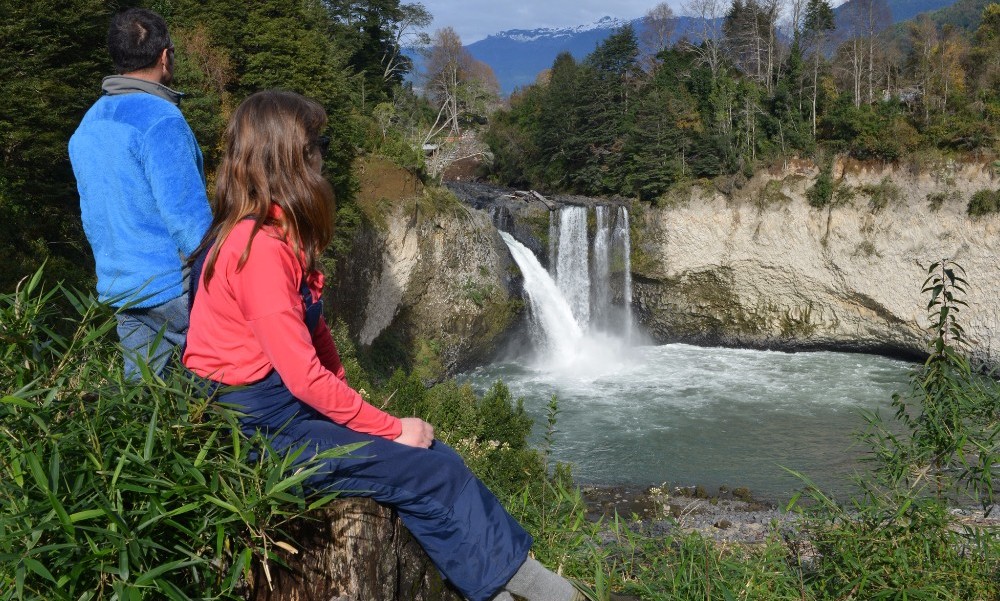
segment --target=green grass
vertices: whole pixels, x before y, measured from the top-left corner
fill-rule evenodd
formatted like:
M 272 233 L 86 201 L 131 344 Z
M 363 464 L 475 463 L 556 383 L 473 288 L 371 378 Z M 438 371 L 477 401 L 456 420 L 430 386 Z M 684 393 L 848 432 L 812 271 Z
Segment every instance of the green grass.
M 574 580 L 594 600 L 603 601 L 614 590 L 651 600 L 686 599 L 710 600 L 1000 599 L 1000 546 L 997 528 L 960 523 L 948 509 L 961 499 L 984 506 L 993 502 L 998 458 L 1000 386 L 971 368 L 961 352 L 962 330 L 957 320 L 967 282 L 957 265 L 934 263 L 928 278 L 931 358 L 914 372 L 910 391 L 894 399 L 899 423 L 891 427 L 872 415 L 864 438 L 873 468 L 856 498 L 836 503 L 802 476 L 805 494 L 788 505 L 799 521 L 772 530 L 762 544 L 719 543 L 697 533 L 686 533 L 666 516 L 660 524 L 626 515 L 593 521 L 568 466 L 550 463 L 551 448 L 560 444 L 557 399 L 551 401 L 541 449 L 526 444 L 531 425 L 520 403 L 501 382 L 481 397 L 451 380 L 428 388 L 413 373 L 398 372 L 381 385 L 373 383 L 356 360 L 350 341 L 338 340 L 352 379 L 373 402 L 397 413 L 429 419 L 536 539 L 533 552 L 540 561 Z M 311 465 L 267 452 L 266 440 L 248 440 L 239 433 L 235 415 L 178 374 L 163 381 L 147 373 L 140 384 L 124 383 L 118 363 L 113 314 L 90 297 L 56 286 L 45 291 L 40 273 L 0 301 L 0 600 L 195 599 L 239 599 L 246 571 L 285 542 L 282 526 L 333 498 L 305 494 L 301 487 Z

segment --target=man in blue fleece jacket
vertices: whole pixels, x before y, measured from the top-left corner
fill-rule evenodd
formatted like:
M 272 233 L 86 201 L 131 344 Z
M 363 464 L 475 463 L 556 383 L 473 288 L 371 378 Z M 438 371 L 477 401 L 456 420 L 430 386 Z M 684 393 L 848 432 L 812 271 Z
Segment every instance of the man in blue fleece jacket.
M 174 51 L 164 19 L 154 12 L 143 9 L 129 9 L 114 16 L 108 32 L 108 47 L 118 75 L 106 77 L 102 85 L 103 94 L 89 110 L 69 142 L 69 152 L 80 195 L 83 226 L 95 258 L 98 281 L 99 298 L 117 308 L 118 333 L 124 348 L 126 378 L 137 379 L 139 362 L 147 363 L 155 373 L 162 374 L 174 347 L 184 343 L 188 324 L 188 307 L 184 261 L 197 247 L 211 222 L 201 151 L 178 106 L 181 94 L 167 87 L 172 81 Z

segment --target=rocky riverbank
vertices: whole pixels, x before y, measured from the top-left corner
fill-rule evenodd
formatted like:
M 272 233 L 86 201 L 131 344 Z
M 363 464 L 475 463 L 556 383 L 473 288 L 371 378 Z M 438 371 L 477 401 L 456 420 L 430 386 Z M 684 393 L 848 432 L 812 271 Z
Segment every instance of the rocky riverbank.
M 806 200 L 820 170 L 805 160 L 760 173 L 736 186 L 718 182 L 696 182 L 655 206 L 622 199 L 594 199 L 563 194 L 543 197 L 466 181 L 448 183 L 465 205 L 461 207 L 442 190 L 426 190 L 410 175 L 387 178 L 388 166 L 364 169 L 359 205 L 369 213 L 367 223 L 358 228 L 337 274 L 333 303 L 355 337 L 390 354 L 406 354 L 427 380 L 438 378 L 487 360 L 523 318 L 519 274 L 493 225 L 499 223 L 536 254 L 543 265 L 549 260 L 550 212 L 559 205 L 623 204 L 630 210 L 632 305 L 636 319 L 657 343 L 673 342 L 782 350 L 847 350 L 916 358 L 926 352 L 926 299 L 921 290 L 929 265 L 945 257 L 965 267 L 969 284 L 961 319 L 972 356 L 989 365 L 1000 361 L 1000 239 L 1000 215 L 970 218 L 965 211 L 972 194 L 1000 186 L 992 164 L 951 162 L 915 169 L 900 165 L 873 165 L 841 160 L 834 165 L 834 204 L 817 210 Z M 615 302 L 622 302 L 622 290 L 614 289 Z
M 627 527 L 646 536 L 681 536 L 694 533 L 721 544 L 760 544 L 775 536 L 792 541 L 804 541 L 807 537 L 801 530 L 803 519 L 802 514 L 771 501 L 757 499 L 749 489 L 723 487 L 716 491 L 709 491 L 700 486 L 661 486 L 651 487 L 605 486 L 581 486 L 589 520 L 596 521 L 602 519 L 607 523 L 617 515 Z M 1000 528 L 1000 507 L 957 506 L 950 510 L 956 527 Z M 613 533 L 605 529 L 605 535 L 611 540 Z
M 764 542 L 768 536 L 793 529 L 799 518 L 797 514 L 786 511 L 773 502 L 757 500 L 747 488 L 721 488 L 717 491 L 708 491 L 702 486 L 678 487 L 664 485 L 653 487 L 599 486 L 581 486 L 589 517 L 593 520 L 613 518 L 616 514 L 631 526 L 650 536 L 669 536 L 694 533 L 718 542 L 754 544 Z

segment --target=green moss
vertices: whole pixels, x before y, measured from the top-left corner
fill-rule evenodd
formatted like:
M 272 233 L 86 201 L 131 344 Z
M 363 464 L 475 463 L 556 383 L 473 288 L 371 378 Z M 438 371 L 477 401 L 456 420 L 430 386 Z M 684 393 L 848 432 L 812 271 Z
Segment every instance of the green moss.
M 523 227 L 527 227 L 531 236 L 539 241 L 543 248 L 547 248 L 549 243 L 549 235 L 550 211 L 533 208 L 529 210 L 519 212 L 515 217 L 518 224 Z
M 646 251 L 647 247 L 652 244 L 649 239 L 648 232 L 644 225 L 646 221 L 646 206 L 641 203 L 634 203 L 630 210 L 629 228 L 630 232 L 630 258 L 632 273 L 650 273 L 655 271 L 659 265 L 656 252 L 650 253 Z
M 818 325 L 812 322 L 812 313 L 813 305 L 810 303 L 802 308 L 788 308 L 781 314 L 780 323 L 781 337 L 788 339 L 803 339 L 811 337 L 816 331 Z
M 436 381 L 445 371 L 445 366 L 442 357 L 442 346 L 441 342 L 435 339 L 417 339 L 415 342 L 413 362 L 413 375 L 424 381 Z
M 762 210 L 775 205 L 783 205 L 791 202 L 792 198 L 783 192 L 784 180 L 769 180 L 758 192 L 754 198 L 755 205 Z
M 902 193 L 899 187 L 887 176 L 882 179 L 878 184 L 861 186 L 858 190 L 869 198 L 869 207 L 874 214 L 884 209 L 891 203 L 896 203 L 900 201 L 902 197 Z
M 710 198 L 715 192 L 716 188 L 712 181 L 703 178 L 695 180 L 681 180 L 674 183 L 661 195 L 653 201 L 653 206 L 664 208 L 677 208 L 690 204 L 696 193 L 700 196 Z
M 967 207 L 967 214 L 972 217 L 979 217 L 1000 212 L 1000 190 L 993 190 L 983 189 L 974 193 Z
M 722 268 L 717 270 L 686 275 L 680 278 L 665 282 L 666 288 L 683 292 L 688 304 L 698 307 L 698 315 L 687 315 L 671 324 L 677 334 L 692 335 L 698 337 L 708 334 L 715 334 L 729 336 L 754 336 L 768 330 L 767 308 L 762 311 L 747 310 L 733 291 L 731 268 Z

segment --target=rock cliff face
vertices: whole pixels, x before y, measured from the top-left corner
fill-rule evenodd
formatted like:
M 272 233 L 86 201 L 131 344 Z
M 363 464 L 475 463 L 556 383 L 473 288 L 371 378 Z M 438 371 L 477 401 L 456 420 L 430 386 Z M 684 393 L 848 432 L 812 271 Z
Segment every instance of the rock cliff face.
M 973 192 L 997 188 L 999 182 L 989 166 L 980 164 L 949 164 L 916 174 L 902 167 L 873 167 L 842 161 L 834 164 L 834 205 L 820 210 L 809 206 L 805 198 L 819 171 L 810 163 L 801 163 L 775 173 L 760 173 L 735 193 L 724 194 L 712 187 L 696 187 L 666 208 L 640 210 L 633 218 L 634 307 L 641 321 L 656 340 L 786 349 L 829 348 L 917 355 L 926 352 L 927 296 L 920 292 L 930 263 L 950 257 L 965 268 L 970 286 L 961 318 L 976 358 L 996 364 L 1000 356 L 1000 218 L 996 215 L 971 220 L 964 211 Z
M 837 349 L 916 356 L 926 353 L 927 295 L 920 292 L 930 263 L 949 257 L 965 268 L 969 287 L 960 317 L 976 359 L 997 365 L 1000 357 L 1000 215 L 969 219 L 965 209 L 973 193 L 1000 186 L 990 165 L 953 163 L 922 170 L 839 161 L 834 166 L 835 196 L 831 207 L 815 209 L 805 200 L 820 171 L 810 162 L 795 163 L 784 169 L 760 173 L 738 189 L 724 193 L 712 184 L 696 185 L 657 209 L 635 203 L 631 206 L 633 302 L 636 317 L 655 341 L 767 348 L 784 350 Z M 357 229 L 347 259 L 338 268 L 334 299 L 336 310 L 362 344 L 407 357 L 422 376 L 431 380 L 489 359 L 502 337 L 523 315 L 518 270 L 490 220 L 500 220 L 543 259 L 547 258 L 549 203 L 588 204 L 612 201 L 556 196 L 545 202 L 509 198 L 510 191 L 477 184 L 451 185 L 471 208 L 437 198 L 413 185 L 401 185 L 402 193 L 379 192 L 368 201 L 381 203 L 380 221 Z
M 430 381 L 485 360 L 511 325 L 520 318 L 523 306 L 518 295 L 518 274 L 509 253 L 486 213 L 467 208 L 444 191 L 425 191 L 411 184 L 362 194 L 359 204 L 363 207 L 373 202 L 381 205 L 374 218 L 356 228 L 349 250 L 336 267 L 336 284 L 330 291 L 335 315 L 345 321 L 353 337 L 363 345 L 394 359 L 408 361 L 420 376 Z

